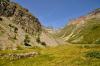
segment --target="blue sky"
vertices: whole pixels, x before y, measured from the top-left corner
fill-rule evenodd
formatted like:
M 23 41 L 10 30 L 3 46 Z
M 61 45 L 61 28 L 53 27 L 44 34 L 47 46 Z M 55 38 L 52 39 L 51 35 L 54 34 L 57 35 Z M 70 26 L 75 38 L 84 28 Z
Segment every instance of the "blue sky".
M 32 14 L 38 18 L 41 23 L 45 26 L 53 26 L 54 28 L 58 28 L 62 27 L 68 23 L 69 19 L 77 18 L 78 17 L 86 14 L 92 10 L 98 8 L 100 8 L 100 0 L 16 0 L 14 1 L 18 3 L 29 10 Z

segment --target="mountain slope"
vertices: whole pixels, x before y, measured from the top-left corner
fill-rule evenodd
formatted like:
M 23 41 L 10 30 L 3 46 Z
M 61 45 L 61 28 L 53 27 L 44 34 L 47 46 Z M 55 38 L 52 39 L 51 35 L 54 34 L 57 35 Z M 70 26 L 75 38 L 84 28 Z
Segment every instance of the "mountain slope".
M 70 21 L 68 25 L 63 28 L 59 34 L 60 38 L 61 37 L 66 41 L 72 43 L 88 44 L 100 44 L 100 9 L 99 8 L 89 13 L 88 15 L 80 17 L 74 20 Z
M 63 44 L 66 44 L 63 39 L 56 37 L 55 34 L 56 30 L 55 32 L 54 30 L 49 28 L 44 28 L 43 26 L 42 30 L 42 34 L 41 32 L 40 38 L 41 42 L 45 42 L 46 46 L 55 46 Z
M 39 35 L 41 34 L 41 25 L 39 21 L 36 17 L 31 15 L 32 14 L 28 12 L 28 10 L 22 7 L 16 3 L 12 2 L 11 2 L 8 0 L 0 0 L 0 49 L 16 49 L 19 45 L 28 46 L 34 46 L 35 44 L 39 44 L 35 41 L 38 39 L 39 39 Z

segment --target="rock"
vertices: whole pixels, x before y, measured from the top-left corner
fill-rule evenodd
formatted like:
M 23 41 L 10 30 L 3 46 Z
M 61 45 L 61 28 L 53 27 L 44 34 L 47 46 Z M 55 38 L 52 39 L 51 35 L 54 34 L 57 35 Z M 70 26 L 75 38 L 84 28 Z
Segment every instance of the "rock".
M 28 52 L 30 53 L 26 53 L 14 54 L 0 54 L 0 57 L 6 58 L 10 58 L 10 60 L 22 59 L 23 58 L 33 57 L 39 54 L 40 53 L 34 52 Z
M 33 45 L 38 44 L 36 41 L 36 39 L 40 37 L 41 31 L 42 31 L 41 24 L 38 19 L 38 17 L 37 19 L 34 15 L 33 17 L 32 14 L 28 12 L 28 10 L 22 7 L 16 3 L 5 0 L 1 0 L 3 1 L 0 0 L 0 23 L 0 27 L 3 27 L 3 29 L 0 29 L 0 31 L 3 31 L 3 33 L 0 32 L 0 44 L 1 48 L 3 43 L 5 46 L 5 48 L 3 48 L 4 50 L 7 49 L 12 49 L 16 50 L 15 47 L 16 45 L 16 47 L 20 45 L 25 45 L 24 39 L 25 41 L 25 35 L 27 35 L 31 38 L 29 39 L 30 43 L 29 41 L 30 46 L 35 46 Z M 1 43 L 2 41 L 2 45 Z

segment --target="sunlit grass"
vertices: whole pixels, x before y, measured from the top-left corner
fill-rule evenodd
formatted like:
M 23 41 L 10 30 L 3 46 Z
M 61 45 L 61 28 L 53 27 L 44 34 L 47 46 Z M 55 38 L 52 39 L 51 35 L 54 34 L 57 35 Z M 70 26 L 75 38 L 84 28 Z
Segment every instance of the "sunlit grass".
M 91 45 L 84 45 L 77 44 L 73 45 L 62 45 L 55 47 L 41 48 L 35 47 L 37 48 L 33 48 L 22 50 L 12 51 L 15 53 L 27 52 L 36 51 L 40 53 L 40 54 L 34 57 L 19 59 L 21 60 L 16 60 L 12 61 L 3 59 L 0 59 L 0 64 L 1 64 L 0 66 L 100 66 L 100 59 L 95 58 L 87 57 L 86 56 L 87 53 L 92 51 L 96 51 L 100 52 L 100 45 L 93 45 L 95 44 Z M 10 53 L 8 52 L 13 53 L 9 51 L 0 51 L 0 53 L 3 52 L 7 53 L 6 52 Z

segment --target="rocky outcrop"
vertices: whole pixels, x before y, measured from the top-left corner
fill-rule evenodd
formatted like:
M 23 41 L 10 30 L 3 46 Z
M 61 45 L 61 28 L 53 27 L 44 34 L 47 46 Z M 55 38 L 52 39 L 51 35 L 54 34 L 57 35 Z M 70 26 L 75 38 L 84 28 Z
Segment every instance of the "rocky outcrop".
M 18 49 L 16 48 L 18 45 L 33 46 L 36 44 L 39 44 L 36 42 L 37 38 L 38 40 L 42 30 L 41 28 L 41 25 L 38 19 L 39 18 L 35 18 L 37 17 L 30 15 L 32 14 L 28 12 L 28 10 L 22 7 L 16 3 L 12 2 L 11 2 L 8 0 L 0 0 L 0 49 Z
M 34 34 L 40 31 L 41 29 L 40 30 L 41 26 L 41 25 L 38 19 L 38 18 L 35 17 L 30 14 L 32 13 L 29 13 L 27 9 L 24 8 L 13 2 L 1 2 L 0 7 L 0 16 L 9 17 L 9 19 L 18 25 L 19 25 L 23 28 L 21 29 L 24 29 L 27 33 Z
M 12 60 L 16 60 L 24 58 L 33 57 L 39 54 L 36 52 L 28 52 L 30 53 L 26 53 L 14 54 L 0 54 L 0 57 L 2 57 L 2 60 L 4 58 Z

